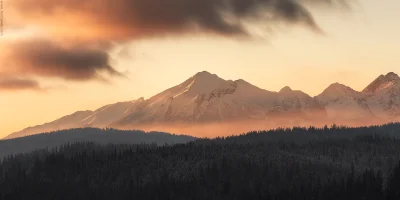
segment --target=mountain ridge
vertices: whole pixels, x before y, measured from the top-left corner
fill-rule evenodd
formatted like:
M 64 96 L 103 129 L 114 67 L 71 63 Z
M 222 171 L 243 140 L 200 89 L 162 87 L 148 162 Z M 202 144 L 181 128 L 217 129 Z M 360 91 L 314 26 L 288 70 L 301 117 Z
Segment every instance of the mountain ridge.
M 396 84 L 400 82 L 400 78 L 397 74 L 393 72 L 389 72 L 389 73 L 385 75 L 381 75 L 365 88 L 365 89 L 361 91 L 365 93 L 371 92 L 375 92 L 389 88 Z
M 180 124 L 228 123 L 241 121 L 258 121 L 273 124 L 278 121 L 284 125 L 316 125 L 312 122 L 324 120 L 328 123 L 334 123 L 342 120 L 367 121 L 371 119 L 375 122 L 391 122 L 400 119 L 400 79 L 397 74 L 391 72 L 385 75 L 381 75 L 370 84 L 362 91 L 357 91 L 348 86 L 338 83 L 331 84 L 320 94 L 313 97 L 299 90 L 293 90 L 288 86 L 283 87 L 279 92 L 270 91 L 258 87 L 242 79 L 234 80 L 224 80 L 217 75 L 202 70 L 180 84 L 165 90 L 147 99 L 142 97 L 135 100 L 106 105 L 93 111 L 79 111 L 56 120 L 42 125 L 31 127 L 7 136 L 7 139 L 43 132 L 47 132 L 61 129 L 89 127 L 103 128 L 107 127 L 120 128 L 130 128 L 145 125 L 151 126 L 157 124 L 169 126 Z

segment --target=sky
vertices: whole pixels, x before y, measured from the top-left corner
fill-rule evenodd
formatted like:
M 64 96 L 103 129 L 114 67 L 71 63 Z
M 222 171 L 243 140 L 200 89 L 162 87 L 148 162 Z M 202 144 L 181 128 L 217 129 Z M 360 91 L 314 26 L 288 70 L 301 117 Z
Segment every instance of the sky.
M 339 0 L 335 1 L 321 0 L 263 0 L 257 1 L 233 0 L 227 5 L 221 0 L 109 0 L 88 0 L 84 2 L 76 0 L 34 0 L 3 0 L 3 34 L 0 38 L 0 123 L 0 138 L 27 127 L 51 121 L 79 110 L 94 110 L 104 105 L 143 97 L 148 98 L 168 88 L 179 84 L 200 71 L 208 71 L 228 80 L 243 79 L 263 89 L 278 91 L 285 86 L 304 91 L 312 96 L 318 95 L 332 83 L 339 82 L 360 91 L 378 76 L 390 72 L 400 73 L 400 61 L 398 54 L 400 27 L 398 23 L 400 4 L 399 0 Z

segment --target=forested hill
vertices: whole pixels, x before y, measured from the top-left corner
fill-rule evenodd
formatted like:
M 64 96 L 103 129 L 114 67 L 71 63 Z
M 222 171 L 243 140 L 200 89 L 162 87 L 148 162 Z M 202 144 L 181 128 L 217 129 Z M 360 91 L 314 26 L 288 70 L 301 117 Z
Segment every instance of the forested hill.
M 94 143 L 71 143 L 54 148 L 21 155 L 5 157 L 0 164 L 0 200 L 25 199 L 71 199 L 78 200 L 95 199 L 99 200 L 142 199 L 166 199 L 219 200 L 230 199 L 302 200 L 306 199 L 323 200 L 400 200 L 400 139 L 397 139 L 399 124 L 388 125 L 365 128 L 341 128 L 337 127 L 318 129 L 302 129 L 298 128 L 263 132 L 256 132 L 245 135 L 211 140 L 202 139 L 187 143 L 171 145 L 144 144 L 134 145 L 102 145 Z M 294 136 L 298 139 L 278 138 L 279 132 L 285 136 Z
M 290 144 L 271 145 L 259 144 L 247 145 L 233 144 L 209 144 L 197 145 L 193 143 L 162 146 L 152 145 L 109 145 L 103 146 L 90 143 L 81 143 L 64 145 L 53 151 L 46 150 L 24 155 L 7 157 L 0 165 L 0 200 L 25 199 L 39 200 L 64 199 L 85 200 L 89 199 L 106 200 L 135 199 L 169 199 L 218 200 L 231 199 L 302 200 L 306 199 L 325 200 L 398 200 L 400 196 L 398 192 L 400 187 L 400 166 L 396 164 L 400 157 L 400 141 L 381 138 L 375 138 L 370 140 L 354 139 L 343 145 L 336 140 L 329 143 L 311 143 L 306 145 Z
M 26 153 L 30 152 L 36 149 L 51 148 L 65 144 L 85 141 L 88 142 L 93 142 L 99 144 L 149 144 L 154 143 L 159 145 L 170 144 L 184 143 L 195 140 L 196 138 L 190 136 L 180 135 L 176 135 L 160 132 L 146 132 L 137 130 L 127 131 L 112 129 L 83 128 L 63 130 L 47 133 L 38 134 L 14 139 L 4 140 L 0 140 L 0 159 L 3 157 L 11 154 Z

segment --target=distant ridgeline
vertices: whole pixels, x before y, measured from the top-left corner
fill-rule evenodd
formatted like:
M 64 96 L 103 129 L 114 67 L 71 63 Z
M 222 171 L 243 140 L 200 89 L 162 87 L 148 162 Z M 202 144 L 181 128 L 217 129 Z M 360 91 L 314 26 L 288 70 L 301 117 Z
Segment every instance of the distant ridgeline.
M 93 111 L 87 110 L 78 111 L 46 123 L 26 128 L 8 135 L 5 139 L 16 138 L 43 132 L 48 132 L 63 129 L 90 127 L 100 128 L 109 127 L 121 129 L 129 129 L 154 130 L 169 132 L 181 131 L 186 134 L 198 137 L 217 136 L 217 134 L 203 134 L 200 129 L 212 130 L 220 136 L 251 131 L 255 129 L 268 129 L 286 126 L 307 126 L 312 125 L 320 127 L 326 124 L 339 124 L 353 127 L 374 125 L 400 121 L 400 77 L 393 72 L 378 77 L 361 92 L 339 83 L 333 83 L 320 94 L 313 97 L 299 90 L 293 90 L 289 87 L 285 87 L 278 92 L 265 90 L 258 87 L 242 79 L 236 80 L 226 80 L 208 72 L 204 71 L 196 74 L 180 84 L 165 90 L 147 99 L 141 98 L 134 100 L 106 105 Z
M 18 138 L 6 140 L 0 140 L 0 158 L 10 154 L 27 153 L 37 149 L 57 147 L 64 144 L 87 141 L 93 142 L 99 144 L 155 144 L 159 145 L 170 144 L 184 143 L 195 140 L 196 138 L 189 136 L 181 135 L 177 135 L 161 132 L 146 132 L 138 130 L 131 130 L 129 131 L 112 129 L 108 128 L 104 129 L 92 128 L 80 128 L 76 129 L 62 130 L 48 133 L 44 133 Z
M 302 200 L 306 199 L 325 200 L 400 200 L 400 138 L 400 124 L 388 124 L 383 126 L 355 128 L 334 127 L 316 128 L 299 128 L 254 132 L 239 136 L 211 139 L 197 139 L 185 136 L 178 136 L 162 133 L 146 133 L 139 131 L 127 131 L 91 129 L 75 129 L 5 141 L 0 142 L 1 153 L 6 147 L 21 148 L 28 144 L 43 145 L 65 142 L 70 142 L 56 148 L 39 150 L 29 153 L 5 157 L 0 164 L 0 200 L 21 199 L 68 199 L 81 200 L 94 199 L 98 200 L 143 199 L 185 199 L 200 200 L 249 199 Z M 84 134 L 86 139 L 73 140 Z M 81 142 L 88 139 L 96 142 Z M 167 143 L 175 145 L 156 145 Z
M 198 144 L 210 143 L 237 144 L 252 144 L 276 142 L 283 142 L 306 143 L 313 141 L 334 140 L 342 140 L 351 139 L 359 137 L 363 137 L 367 138 L 379 136 L 379 137 L 396 138 L 400 138 L 400 123 L 391 123 L 386 125 L 376 126 L 351 128 L 347 127 L 334 125 L 330 127 L 319 128 L 313 127 L 303 128 L 305 127 L 281 128 L 265 131 L 255 131 L 242 134 L 238 136 L 220 137 L 213 139 L 202 139 L 185 135 L 178 135 L 161 132 L 146 132 L 138 130 L 133 130 L 127 131 L 108 128 L 104 129 L 92 128 L 83 128 L 63 130 L 48 133 L 44 133 L 18 138 L 6 140 L 0 140 L 0 158 L 12 154 L 27 153 L 37 149 L 50 148 L 56 147 L 67 143 L 86 142 L 92 142 L 98 144 L 153 144 L 162 145 L 167 144 L 171 145 L 176 144 L 185 143 L 196 140 Z

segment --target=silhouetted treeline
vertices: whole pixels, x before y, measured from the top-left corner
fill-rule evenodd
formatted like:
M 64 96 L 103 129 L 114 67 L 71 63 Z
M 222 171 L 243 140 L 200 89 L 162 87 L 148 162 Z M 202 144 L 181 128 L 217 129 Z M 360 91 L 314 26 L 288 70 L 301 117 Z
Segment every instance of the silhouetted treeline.
M 350 127 L 334 125 L 321 128 L 310 126 L 312 127 L 303 127 L 281 128 L 274 129 L 266 131 L 254 131 L 237 136 L 223 137 L 218 137 L 212 140 L 208 139 L 203 139 L 203 142 L 226 143 L 235 143 L 239 144 L 256 143 L 281 142 L 280 141 L 300 143 L 306 143 L 314 141 L 329 140 L 333 140 L 352 139 L 365 136 L 378 135 L 382 137 L 396 138 L 400 138 L 400 123 L 389 123 L 389 124 L 364 127 Z
M 393 124 L 371 129 L 357 129 L 365 131 L 356 133 L 356 129 L 348 129 L 336 127 L 319 129 L 314 133 L 307 129 L 281 130 L 289 135 L 304 134 L 302 142 L 279 138 L 271 140 L 275 135 L 270 132 L 254 132 L 246 135 L 210 140 L 199 140 L 183 144 L 167 145 L 161 146 L 156 143 L 132 145 L 102 145 L 94 143 L 75 143 L 67 144 L 51 149 L 45 149 L 28 154 L 8 156 L 0 163 L 0 199 L 8 200 L 17 199 L 41 200 L 54 199 L 86 199 L 151 199 L 194 199 L 266 199 L 285 200 L 290 199 L 341 200 L 400 200 L 400 140 L 395 137 L 395 133 L 389 134 L 391 125 L 397 128 L 399 124 Z M 314 134 L 345 134 L 349 133 L 354 135 L 309 140 L 303 130 Z

